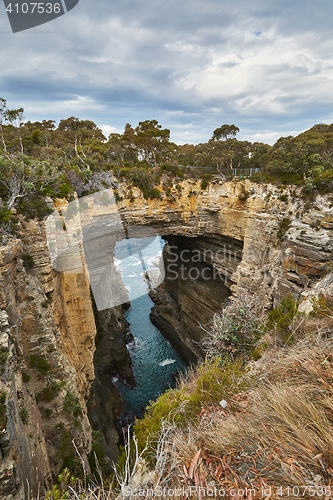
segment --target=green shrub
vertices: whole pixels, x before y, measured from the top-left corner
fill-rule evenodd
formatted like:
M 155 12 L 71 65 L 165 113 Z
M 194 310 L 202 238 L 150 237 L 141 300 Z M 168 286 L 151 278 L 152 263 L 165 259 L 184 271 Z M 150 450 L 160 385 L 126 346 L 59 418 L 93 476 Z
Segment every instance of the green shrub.
M 172 177 L 176 177 L 183 178 L 184 176 L 184 171 L 178 165 L 168 164 L 162 164 L 161 167 L 160 166 L 162 172 L 170 174 Z
M 147 188 L 143 189 L 143 194 L 145 199 L 157 199 L 161 198 L 161 193 L 158 189 L 153 187 L 154 188 Z
M 67 468 L 63 468 L 61 473 L 59 475 L 57 480 L 58 484 L 53 485 L 46 495 L 45 500 L 69 500 L 70 496 L 69 495 L 69 486 L 74 489 L 71 491 L 81 490 L 80 486 L 78 483 L 78 479 L 72 475 L 71 471 Z M 79 498 L 82 498 L 81 494 Z
M 279 200 L 285 203 L 287 203 L 289 198 L 287 194 L 282 194 L 279 196 Z
M 62 180 L 57 187 L 54 192 L 57 197 L 61 198 L 65 198 L 67 199 L 74 190 L 74 188 L 71 183 L 66 179 L 68 178 L 63 178 Z
M 246 387 L 246 383 L 244 379 L 244 370 L 242 361 L 232 362 L 226 359 L 222 362 L 218 357 L 211 361 L 208 360 L 194 369 L 176 389 L 169 389 L 154 402 L 150 403 L 146 410 L 145 416 L 141 420 L 137 420 L 134 426 L 134 432 L 138 440 L 140 449 L 143 449 L 147 441 L 154 442 L 157 438 L 160 432 L 163 421 L 169 421 L 180 427 L 186 426 L 190 420 L 196 420 L 199 416 L 202 407 L 218 404 L 221 399 L 228 398 L 233 394 L 238 392 Z
M 283 298 L 279 306 L 270 311 L 268 314 L 266 325 L 267 329 L 276 331 L 281 334 L 281 338 L 283 342 L 287 342 L 289 343 L 293 340 L 291 334 L 290 327 L 294 319 L 297 314 L 298 303 L 291 294 Z
M 65 457 L 63 461 L 62 467 L 61 469 L 62 471 L 68 469 L 74 478 L 83 480 L 84 478 L 84 473 L 82 468 L 82 464 L 78 457 L 76 456 L 75 452 L 73 452 Z
M 272 172 L 262 171 L 251 176 L 251 181 L 260 183 L 273 184 L 277 186 L 300 185 L 304 185 L 304 180 L 302 175 L 298 173 L 286 172 L 276 172 L 278 171 Z
M 34 267 L 35 265 L 34 260 L 32 256 L 28 254 L 25 254 L 21 256 L 22 260 L 23 260 L 23 264 L 26 270 L 28 270 Z
M 23 371 L 22 374 L 22 379 L 24 383 L 28 383 L 30 381 L 31 377 L 27 372 Z
M 58 448 L 57 456 L 62 460 L 62 464 L 61 471 L 68 469 L 71 475 L 79 479 L 83 479 L 83 472 L 82 465 L 80 461 L 76 455 L 74 448 L 72 444 L 72 438 L 69 432 L 64 429 L 64 425 L 61 423 L 57 425 L 60 436 L 60 443 Z
M 283 218 L 283 219 L 279 221 L 278 226 L 279 224 L 279 228 L 277 234 L 277 235 L 279 239 L 282 239 L 286 232 L 287 232 L 291 225 L 291 220 L 288 218 Z
M 260 343 L 255 347 L 251 353 L 251 359 L 255 360 L 255 361 L 260 359 L 265 351 L 267 350 L 269 346 L 267 342 L 264 342 Z
M 206 173 L 201 176 L 201 189 L 204 190 L 207 188 L 213 176 L 211 175 L 213 174 Z
M 30 358 L 30 366 L 37 369 L 40 373 L 44 375 L 48 373 L 49 372 L 51 368 L 47 361 L 43 358 L 32 355 Z
M 44 401 L 48 402 L 52 401 L 66 384 L 67 383 L 63 381 L 61 382 L 52 381 L 54 382 L 49 383 L 41 392 L 37 394 L 36 398 L 37 402 Z
M 50 418 L 52 414 L 52 410 L 49 408 L 45 408 L 44 407 L 43 412 L 45 416 L 45 418 L 49 419 Z
M 64 399 L 63 406 L 64 411 L 65 411 L 71 414 L 76 418 L 80 416 L 82 410 L 79 401 L 78 397 L 72 392 L 71 391 L 67 391 Z
M 221 311 L 214 314 L 212 323 L 207 328 L 206 334 L 201 342 L 201 345 L 209 358 L 228 356 L 230 358 L 249 357 L 265 329 L 259 313 L 258 300 L 248 294 L 243 293 L 239 297 L 235 297 L 232 301 L 228 301 Z
M 114 190 L 114 194 L 116 203 L 121 202 L 123 199 L 122 195 L 121 197 L 117 190 Z
M 22 421 L 22 423 L 26 425 L 28 422 L 28 409 L 27 411 L 26 407 L 22 407 L 20 411 L 20 417 Z
M 42 220 L 52 213 L 54 211 L 45 203 L 45 197 L 40 195 L 31 195 L 21 199 L 20 200 L 17 205 L 17 211 L 23 215 L 24 215 L 27 220 L 37 218 L 38 220 Z
M 118 177 L 122 177 L 126 179 L 135 186 L 139 188 L 142 192 L 145 199 L 152 199 L 161 197 L 161 193 L 156 187 L 159 181 L 160 177 L 160 173 L 153 171 L 150 166 L 142 164 L 139 166 L 133 166 L 119 169 L 115 173 Z
M 102 471 L 105 469 L 106 464 L 105 460 L 105 456 L 103 448 L 101 433 L 98 431 L 92 430 L 92 447 L 91 451 L 88 456 L 89 465 L 93 474 L 97 475 L 98 471 L 97 466 L 98 464 Z M 97 459 L 97 464 L 96 462 Z
M 12 213 L 11 210 L 7 209 L 7 208 L 0 205 L 0 225 L 2 224 L 6 224 L 10 222 L 12 217 Z

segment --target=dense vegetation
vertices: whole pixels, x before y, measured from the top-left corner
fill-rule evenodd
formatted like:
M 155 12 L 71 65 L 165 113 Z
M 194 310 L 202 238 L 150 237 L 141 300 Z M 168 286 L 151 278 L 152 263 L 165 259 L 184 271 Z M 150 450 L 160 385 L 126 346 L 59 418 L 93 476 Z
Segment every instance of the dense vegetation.
M 207 143 L 178 145 L 170 141 L 170 130 L 164 128 L 155 120 L 141 121 L 136 127 L 126 124 L 123 134 L 112 133 L 107 139 L 94 122 L 71 117 L 61 120 L 57 126 L 54 120 L 38 122 L 25 121 L 23 108 L 7 109 L 6 100 L 0 97 L 0 224 L 10 223 L 13 208 L 27 217 L 45 217 L 49 210 L 45 202 L 45 197 L 70 197 L 75 189 L 80 196 L 88 193 L 97 188 L 91 180 L 96 174 L 100 173 L 103 187 L 111 186 L 110 179 L 125 179 L 131 184 L 140 188 L 146 198 L 160 197 L 162 192 L 167 195 L 174 180 L 186 177 L 202 178 L 201 187 L 205 189 L 214 175 L 237 175 L 244 176 L 255 173 L 254 180 L 288 184 L 293 183 L 303 185 L 306 192 L 326 192 L 333 188 L 333 125 L 319 124 L 295 137 L 282 137 L 272 146 L 262 143 L 237 140 L 238 126 L 225 124 L 215 129 Z

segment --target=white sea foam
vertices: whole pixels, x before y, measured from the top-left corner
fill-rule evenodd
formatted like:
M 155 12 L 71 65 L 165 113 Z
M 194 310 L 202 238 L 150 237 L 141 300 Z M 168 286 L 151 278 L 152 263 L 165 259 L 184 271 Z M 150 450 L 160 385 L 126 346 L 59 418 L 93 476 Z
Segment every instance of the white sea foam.
M 149 258 L 147 262 L 148 262 L 149 266 L 159 267 L 160 261 L 160 256 L 154 256 L 150 258 Z
M 159 366 L 164 366 L 169 365 L 175 363 L 175 359 L 167 359 L 159 363 Z

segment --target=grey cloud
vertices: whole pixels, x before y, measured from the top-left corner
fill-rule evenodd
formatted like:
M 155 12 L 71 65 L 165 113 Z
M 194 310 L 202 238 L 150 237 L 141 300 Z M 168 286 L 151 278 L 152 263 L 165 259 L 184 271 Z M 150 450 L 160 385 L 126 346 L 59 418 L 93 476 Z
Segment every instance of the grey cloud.
M 331 0 L 304 1 L 241 0 L 234 4 L 220 0 L 142 0 L 111 3 L 107 0 L 96 2 L 81 0 L 74 10 L 48 25 L 49 33 L 42 27 L 17 35 L 0 33 L 1 39 L 0 61 L 1 67 L 0 82 L 1 94 L 11 107 L 25 106 L 27 119 L 63 118 L 71 114 L 122 130 L 126 122 L 136 123 L 147 118 L 155 118 L 171 130 L 173 139 L 179 142 L 192 142 L 188 134 L 193 133 L 193 142 L 207 141 L 215 127 L 227 122 L 237 123 L 241 130 L 239 137 L 255 137 L 262 132 L 263 139 L 271 131 L 285 136 L 292 130 L 301 130 L 317 122 L 331 119 L 327 110 L 332 104 L 331 87 L 333 75 L 331 49 L 332 29 Z M 0 19 L 0 30 L 7 31 L 6 19 Z

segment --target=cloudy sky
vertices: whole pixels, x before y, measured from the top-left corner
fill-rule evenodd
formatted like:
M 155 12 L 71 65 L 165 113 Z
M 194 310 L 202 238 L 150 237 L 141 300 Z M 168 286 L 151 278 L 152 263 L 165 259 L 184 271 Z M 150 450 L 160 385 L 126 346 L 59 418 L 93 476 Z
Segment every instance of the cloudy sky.
M 298 133 L 318 122 L 333 123 L 333 0 L 113 0 L 81 0 L 74 9 L 50 23 L 19 33 L 12 34 L 3 1 L 0 5 L 0 96 L 6 99 L 9 108 L 23 107 L 28 120 L 61 119 L 72 115 L 94 121 L 108 134 L 112 131 L 122 132 L 127 121 L 134 126 L 145 119 L 157 119 L 163 126 L 171 129 L 171 139 L 180 144 L 207 141 L 215 128 L 225 123 L 233 123 L 240 128 L 239 139 L 258 140 L 273 144 L 278 137 Z

